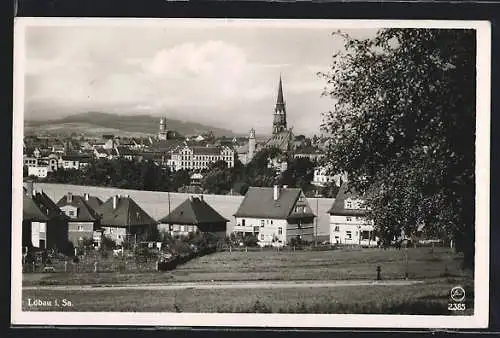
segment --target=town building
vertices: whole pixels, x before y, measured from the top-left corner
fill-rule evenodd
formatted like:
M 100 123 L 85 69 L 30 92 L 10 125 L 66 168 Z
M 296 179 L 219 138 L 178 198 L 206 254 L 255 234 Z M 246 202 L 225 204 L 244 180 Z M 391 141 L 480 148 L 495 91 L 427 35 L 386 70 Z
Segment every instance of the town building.
M 248 140 L 245 144 L 238 146 L 236 146 L 236 153 L 238 157 L 238 160 L 244 164 L 245 165 L 249 163 L 253 158 L 255 154 L 256 150 L 256 142 L 255 131 L 252 127 L 249 134 Z M 235 138 L 234 140 L 233 138 L 233 143 L 237 144 L 238 140 Z
M 79 154 L 70 154 L 66 155 L 62 155 L 59 159 L 58 164 L 59 168 L 61 168 L 67 170 L 73 169 L 74 170 L 79 170 L 89 165 L 91 161 L 92 160 L 90 156 L 81 155 Z
M 166 118 L 164 117 L 163 116 L 160 120 L 159 130 L 158 137 L 159 140 L 167 140 L 168 136 L 168 131 L 166 127 Z
M 345 181 L 340 188 L 333 204 L 329 211 L 330 219 L 330 243 L 340 245 L 355 245 L 371 247 L 378 245 L 378 239 L 375 235 L 373 222 L 367 218 L 368 210 L 364 204 L 364 200 L 359 194 L 350 191 Z
M 295 149 L 293 157 L 296 158 L 307 158 L 312 162 L 316 162 L 320 160 L 324 157 L 323 153 L 319 148 L 311 146 L 303 146 L 305 147 L 300 147 L 296 149 Z
M 86 240 L 93 240 L 95 248 L 100 246 L 100 234 L 99 230 L 100 226 L 99 215 L 91 205 L 90 198 L 89 194 L 84 194 L 84 196 L 74 195 L 72 193 L 68 193 L 57 202 L 57 206 L 68 216 L 68 240 L 76 247 L 82 244 Z M 98 206 L 103 203 L 97 197 L 93 197 L 92 200 L 97 202 Z
M 316 216 L 312 211 L 304 194 L 301 188 L 296 188 L 280 187 L 276 185 L 272 188 L 262 187 L 250 187 L 238 209 L 234 215 L 236 223 L 233 232 L 245 235 L 250 234 L 256 235 L 260 245 L 265 246 L 269 245 L 284 246 L 290 243 L 293 238 L 311 242 L 314 238 L 314 219 Z
M 311 181 L 311 184 L 320 187 L 324 187 L 333 184 L 338 187 L 342 186 L 342 182 L 347 182 L 347 174 L 332 174 L 330 169 L 326 166 L 319 166 L 314 168 L 314 172 L 313 181 Z
M 103 230 L 103 235 L 113 240 L 116 244 L 121 245 L 127 239 L 131 239 L 132 243 L 136 243 L 143 240 L 147 240 L 150 235 L 156 231 L 157 222 L 150 216 L 131 198 L 127 194 L 126 196 L 114 195 L 95 210 L 100 215 L 100 223 Z
M 220 147 L 218 146 L 190 146 L 186 145 L 181 147 L 172 152 L 171 158 L 169 164 L 172 170 L 179 170 L 183 169 L 192 170 L 197 170 L 206 169 L 212 163 L 219 161 L 224 161 L 229 168 L 234 167 L 235 156 L 235 152 L 231 147 L 225 146 Z
M 215 210 L 203 199 L 203 194 L 199 197 L 191 197 L 187 199 L 165 217 L 160 220 L 159 230 L 165 232 L 174 237 L 181 236 L 186 236 L 192 233 L 211 233 L 223 239 L 226 235 L 226 229 L 228 220 L 222 216 Z
M 23 196 L 23 215 L 22 230 L 23 246 L 28 248 L 28 251 L 33 250 L 42 250 L 47 249 L 66 250 L 68 243 L 68 218 L 46 194 L 42 191 L 39 192 L 34 189 L 32 181 L 26 183 L 26 189 Z

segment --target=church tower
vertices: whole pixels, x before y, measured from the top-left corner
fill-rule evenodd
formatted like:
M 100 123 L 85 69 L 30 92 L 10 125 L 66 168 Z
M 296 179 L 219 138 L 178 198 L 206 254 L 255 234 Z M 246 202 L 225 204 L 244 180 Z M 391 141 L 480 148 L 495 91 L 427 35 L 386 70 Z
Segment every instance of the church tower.
M 248 143 L 248 161 L 250 161 L 253 157 L 255 152 L 256 144 L 255 134 L 255 130 L 252 128 L 250 131 L 250 133 Z
M 287 131 L 286 112 L 285 103 L 283 97 L 282 80 L 280 74 L 278 92 L 276 105 L 274 110 L 273 127 L 273 135 L 283 131 Z
M 167 132 L 168 134 L 166 127 L 166 118 L 164 117 L 163 116 L 160 120 L 159 130 L 158 139 L 161 140 L 166 140 L 167 138 Z

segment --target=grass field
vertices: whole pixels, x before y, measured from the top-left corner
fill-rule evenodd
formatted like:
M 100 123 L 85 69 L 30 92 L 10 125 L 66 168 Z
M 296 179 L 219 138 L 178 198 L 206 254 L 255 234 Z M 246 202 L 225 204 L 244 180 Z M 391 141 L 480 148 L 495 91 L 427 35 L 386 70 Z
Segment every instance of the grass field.
M 356 249 L 346 250 L 314 251 L 291 251 L 221 252 L 197 258 L 169 272 L 153 272 L 133 273 L 129 272 L 75 273 L 23 273 L 23 285 L 90 284 L 121 284 L 208 281 L 273 280 L 328 280 L 375 279 L 377 266 L 381 267 L 381 279 L 401 279 L 405 277 L 406 268 L 404 250 Z M 446 248 L 435 248 L 433 254 L 430 248 L 409 248 L 407 252 L 408 258 L 408 278 L 413 279 L 444 278 L 449 277 L 468 277 L 467 273 L 460 268 L 461 257 Z
M 229 312 L 252 313 L 256 312 L 271 313 L 346 313 L 369 314 L 416 314 L 439 315 L 454 314 L 473 315 L 473 289 L 471 284 L 462 278 L 435 279 L 423 284 L 403 286 L 387 286 L 377 285 L 366 287 L 349 286 L 332 288 L 270 289 L 244 290 L 223 290 L 219 289 L 207 290 L 137 290 L 131 291 L 98 289 L 93 291 L 81 290 L 77 291 L 59 290 L 28 290 L 23 292 L 23 311 L 37 310 L 46 311 L 77 311 L 150 312 Z M 456 285 L 461 285 L 465 287 L 467 295 L 465 311 L 455 312 L 448 311 L 450 288 Z M 58 299 L 60 304 L 64 299 L 71 301 L 72 307 L 28 307 L 28 299 Z
M 401 314 L 452 314 L 448 309 L 450 289 L 459 284 L 466 289 L 466 311 L 455 314 L 473 314 L 473 279 L 469 273 L 460 269 L 461 257 L 444 248 L 436 248 L 432 253 L 430 248 L 410 248 L 408 252 L 408 275 L 410 280 L 422 280 L 421 284 L 401 286 L 397 285 L 388 286 L 384 285 L 274 289 L 267 288 L 247 290 L 241 289 L 136 290 L 132 291 L 98 288 L 91 290 L 23 290 L 23 310 L 86 311 L 152 311 L 183 312 L 274 312 L 297 313 L 378 313 Z M 381 265 L 383 280 L 403 279 L 405 275 L 404 251 L 372 249 L 350 250 L 278 252 L 274 251 L 252 252 L 222 252 L 195 259 L 170 272 L 133 273 L 41 274 L 23 273 L 23 285 L 88 284 L 136 284 L 186 282 L 239 281 L 358 280 L 376 280 L 376 266 Z M 69 299 L 72 307 L 28 307 L 28 299 Z

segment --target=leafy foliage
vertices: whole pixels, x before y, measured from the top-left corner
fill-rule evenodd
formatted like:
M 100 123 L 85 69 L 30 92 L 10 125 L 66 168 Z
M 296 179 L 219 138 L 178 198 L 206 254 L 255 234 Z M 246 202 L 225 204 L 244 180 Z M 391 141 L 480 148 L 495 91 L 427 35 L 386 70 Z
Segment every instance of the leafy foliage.
M 381 235 L 387 240 L 402 230 L 407 234 L 413 234 L 419 224 L 425 224 L 428 231 L 451 236 L 456 240 L 456 248 L 465 253 L 465 264 L 472 265 L 474 254 L 474 196 L 476 76 L 475 69 L 475 34 L 473 30 L 387 29 L 378 32 L 375 38 L 359 40 L 338 32 L 333 35 L 344 40 L 344 50 L 335 54 L 331 71 L 322 74 L 329 85 L 324 93 L 336 99 L 332 111 L 326 114 L 323 127 L 330 135 L 327 157 L 332 167 L 349 173 L 349 187 L 365 196 L 373 218 Z

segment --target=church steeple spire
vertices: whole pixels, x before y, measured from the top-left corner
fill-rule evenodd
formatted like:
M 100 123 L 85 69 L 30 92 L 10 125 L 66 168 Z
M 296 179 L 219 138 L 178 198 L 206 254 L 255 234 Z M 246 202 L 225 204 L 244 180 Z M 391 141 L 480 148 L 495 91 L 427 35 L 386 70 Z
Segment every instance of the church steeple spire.
M 274 111 L 273 128 L 273 134 L 278 133 L 287 129 L 286 117 L 286 113 L 285 102 L 283 97 L 282 78 L 280 73 L 279 81 L 278 92 L 276 104 Z
M 277 107 L 280 106 L 284 106 L 283 92 L 282 85 L 282 80 L 281 75 L 280 73 L 279 82 L 278 93 L 276 105 Z

